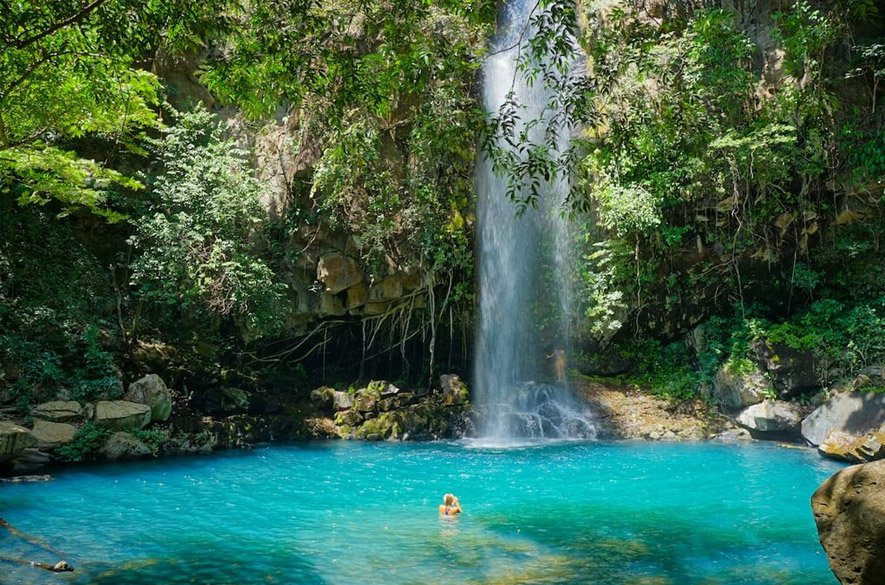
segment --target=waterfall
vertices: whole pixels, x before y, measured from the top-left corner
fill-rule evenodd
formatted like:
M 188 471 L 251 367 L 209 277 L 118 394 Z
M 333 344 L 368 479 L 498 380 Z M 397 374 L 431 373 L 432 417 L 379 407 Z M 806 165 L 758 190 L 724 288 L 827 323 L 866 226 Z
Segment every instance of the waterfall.
M 483 157 L 477 168 L 478 224 L 479 324 L 476 341 L 474 395 L 479 414 L 478 433 L 483 438 L 499 440 L 518 438 L 595 438 L 595 428 L 589 411 L 569 390 L 566 383 L 554 383 L 551 353 L 568 352 L 570 303 L 569 268 L 570 221 L 563 214 L 569 184 L 557 177 L 543 185 L 537 207 L 530 206 L 519 216 L 516 205 L 507 196 L 508 179 L 495 175 L 489 158 Z M 550 92 L 540 80 L 528 85 L 517 68 L 520 40 L 524 42 L 531 32 L 526 30 L 535 1 L 515 0 L 506 4 L 500 28 L 482 70 L 484 107 L 495 114 L 512 91 L 521 106 L 517 125 L 548 117 Z M 529 130 L 531 139 L 539 140 L 546 124 L 538 124 Z M 565 147 L 571 137 L 562 134 L 559 146 Z

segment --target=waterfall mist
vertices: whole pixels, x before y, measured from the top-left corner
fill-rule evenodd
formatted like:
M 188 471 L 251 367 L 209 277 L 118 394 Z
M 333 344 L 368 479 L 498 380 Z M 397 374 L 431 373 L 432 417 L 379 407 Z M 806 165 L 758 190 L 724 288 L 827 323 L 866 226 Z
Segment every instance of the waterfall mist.
M 474 395 L 480 415 L 478 432 L 482 438 L 505 440 L 515 438 L 595 438 L 595 429 L 588 410 L 570 392 L 565 381 L 558 384 L 553 376 L 553 362 L 558 351 L 569 355 L 569 320 L 571 299 L 569 280 L 570 222 L 563 212 L 569 185 L 559 177 L 542 184 L 537 206 L 528 206 L 521 215 L 507 193 L 508 179 L 495 174 L 491 161 L 485 156 L 477 168 L 478 226 L 479 322 L 476 345 Z M 492 52 L 483 65 L 483 98 L 485 110 L 496 113 L 512 92 L 520 106 L 516 134 L 527 128 L 530 140 L 541 140 L 551 114 L 548 105 L 552 93 L 541 80 L 529 85 L 518 67 L 518 56 L 527 39 L 530 16 L 535 3 L 529 0 L 516 0 L 506 5 L 498 33 L 492 44 Z M 564 131 L 559 138 L 559 148 L 566 148 L 571 137 Z M 503 141 L 497 146 L 514 149 Z M 543 122 L 526 127 L 537 119 Z

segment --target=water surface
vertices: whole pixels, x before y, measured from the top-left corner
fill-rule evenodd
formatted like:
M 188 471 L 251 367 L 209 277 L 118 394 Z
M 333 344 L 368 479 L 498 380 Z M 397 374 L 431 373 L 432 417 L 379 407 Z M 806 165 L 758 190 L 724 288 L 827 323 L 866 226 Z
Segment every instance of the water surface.
M 818 541 L 808 499 L 819 484 L 840 467 L 810 451 L 759 445 L 605 443 L 567 443 L 504 449 L 465 443 L 377 444 L 340 442 L 272 447 L 205 457 L 77 468 L 61 472 L 50 484 L 0 485 L 0 514 L 22 531 L 40 537 L 79 569 L 74 574 L 56 575 L 0 560 L 0 583 L 225 583 L 432 584 L 491 583 L 732 585 L 836 584 Z M 54 562 L 57 558 L 0 530 L 0 555 Z M 457 519 L 438 518 L 437 507 L 446 491 L 458 494 L 466 513 Z

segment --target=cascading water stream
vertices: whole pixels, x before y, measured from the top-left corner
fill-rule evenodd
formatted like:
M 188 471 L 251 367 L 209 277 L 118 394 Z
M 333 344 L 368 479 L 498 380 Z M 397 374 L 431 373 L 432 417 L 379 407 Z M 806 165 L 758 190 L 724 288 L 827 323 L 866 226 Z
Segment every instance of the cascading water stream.
M 567 354 L 570 295 L 567 276 L 569 261 L 569 222 L 562 212 L 569 185 L 559 177 L 545 183 L 537 208 L 529 207 L 521 216 L 507 194 L 508 179 L 496 175 L 489 160 L 484 158 L 477 168 L 478 208 L 479 327 L 477 334 L 474 389 L 480 416 L 478 434 L 485 439 L 505 441 L 517 438 L 595 438 L 595 429 L 590 411 L 575 398 L 564 383 L 540 383 L 536 380 L 550 379 L 550 355 L 558 350 Z M 497 112 L 512 92 L 520 106 L 519 123 L 546 119 L 550 92 L 542 82 L 527 84 L 518 68 L 518 56 L 529 33 L 527 29 L 535 1 L 515 0 L 507 4 L 500 30 L 492 44 L 492 53 L 483 66 L 484 107 L 490 112 Z M 535 141 L 546 124 L 541 123 L 529 130 L 529 137 Z M 564 134 L 560 136 L 561 146 L 566 146 L 570 137 Z

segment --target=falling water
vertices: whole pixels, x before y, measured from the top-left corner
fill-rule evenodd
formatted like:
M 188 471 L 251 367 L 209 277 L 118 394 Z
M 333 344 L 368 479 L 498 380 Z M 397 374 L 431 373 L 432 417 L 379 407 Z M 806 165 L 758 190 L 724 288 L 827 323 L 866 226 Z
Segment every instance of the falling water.
M 568 322 L 570 299 L 568 280 L 569 221 L 562 213 L 568 186 L 563 179 L 553 179 L 544 186 L 537 208 L 530 207 L 518 217 L 516 205 L 507 197 L 507 179 L 495 175 L 490 160 L 482 160 L 477 171 L 479 230 L 479 260 L 480 318 L 477 340 L 474 383 L 476 400 L 480 414 L 479 433 L 484 438 L 504 441 L 516 438 L 594 438 L 595 430 L 589 410 L 575 398 L 564 383 L 553 383 L 550 355 L 554 349 L 568 350 Z M 544 113 L 550 94 L 540 81 L 532 85 L 526 84 L 517 66 L 521 38 L 525 42 L 533 1 L 516 0 L 507 4 L 502 25 L 483 68 L 484 108 L 496 113 L 512 91 L 523 108 L 518 114 L 522 123 L 549 115 Z M 531 132 L 542 132 L 544 124 L 538 124 Z M 560 136 L 564 145 L 570 136 Z

